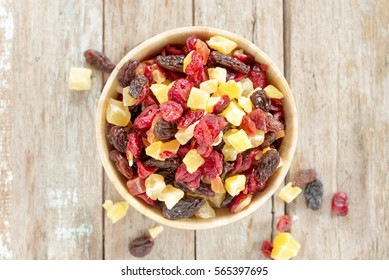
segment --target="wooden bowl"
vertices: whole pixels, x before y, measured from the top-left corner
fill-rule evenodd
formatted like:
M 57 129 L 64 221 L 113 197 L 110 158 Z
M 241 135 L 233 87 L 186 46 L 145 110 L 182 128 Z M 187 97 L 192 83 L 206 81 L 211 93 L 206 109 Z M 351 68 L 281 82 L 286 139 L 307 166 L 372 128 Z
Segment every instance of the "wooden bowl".
M 267 201 L 276 191 L 283 181 L 289 169 L 296 147 L 298 127 L 296 110 L 294 100 L 289 85 L 280 71 L 266 54 L 251 42 L 233 33 L 213 28 L 205 27 L 186 27 L 172 30 L 162 33 L 147 40 L 137 46 L 128 53 L 118 64 L 111 74 L 105 85 L 98 104 L 96 124 L 96 128 L 98 149 L 104 168 L 114 186 L 121 196 L 133 207 L 146 216 L 161 224 L 177 228 L 193 230 L 212 228 L 233 223 L 251 214 Z M 278 168 L 271 178 L 269 179 L 267 188 L 262 193 L 256 192 L 249 206 L 244 209 L 240 212 L 234 214 L 230 214 L 227 209 L 216 209 L 216 217 L 212 219 L 202 219 L 196 218 L 177 220 L 170 220 L 163 217 L 159 207 L 151 207 L 128 193 L 126 186 L 126 180 L 116 169 L 115 165 L 109 160 L 109 145 L 105 137 L 106 111 L 109 98 L 117 95 L 116 91 L 118 83 L 118 72 L 122 65 L 130 59 L 135 59 L 139 61 L 149 58 L 157 54 L 167 43 L 176 44 L 184 44 L 187 38 L 195 33 L 203 40 L 207 39 L 213 35 L 221 35 L 231 39 L 237 43 L 239 48 L 254 56 L 257 62 L 263 63 L 269 66 L 267 73 L 269 82 L 278 88 L 284 95 L 284 106 L 286 127 L 285 136 L 280 147 L 279 152 L 282 159 L 282 166 Z

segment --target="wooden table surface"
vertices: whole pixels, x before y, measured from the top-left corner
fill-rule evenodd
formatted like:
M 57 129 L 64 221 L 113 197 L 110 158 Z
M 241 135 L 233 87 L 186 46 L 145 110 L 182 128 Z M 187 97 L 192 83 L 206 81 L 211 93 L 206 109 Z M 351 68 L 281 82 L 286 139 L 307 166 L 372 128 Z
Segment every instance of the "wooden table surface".
M 278 218 L 285 213 L 299 218 L 293 223 L 292 234 L 303 245 L 296 259 L 389 259 L 389 144 L 389 1 L 315 0 L 282 1 L 254 0 L 215 1 L 211 0 L 134 0 L 44 1 L 0 0 L 0 259 L 133 259 L 127 249 L 129 241 L 141 235 L 156 223 L 130 208 L 126 218 L 113 225 L 106 219 L 101 205 L 105 199 L 121 200 L 104 172 L 97 153 L 94 127 L 96 108 L 104 77 L 94 70 L 92 90 L 85 92 L 68 91 L 68 74 L 71 66 L 87 67 L 82 52 L 88 48 L 103 50 L 115 63 L 133 47 L 151 36 L 176 27 L 199 25 L 221 28 L 238 34 L 251 40 L 267 53 L 284 73 L 293 91 L 298 111 L 299 125 L 298 147 L 286 182 L 301 169 L 315 168 L 325 188 L 324 201 L 319 211 L 307 209 L 303 195 L 287 206 L 276 196 L 253 214 L 235 224 L 214 229 L 197 231 L 168 228 L 158 237 L 153 250 L 145 259 L 264 259 L 259 248 L 265 239 L 270 240 L 276 231 L 275 224 Z M 350 200 L 350 214 L 345 217 L 338 217 L 330 212 L 332 194 L 337 191 L 348 192 Z

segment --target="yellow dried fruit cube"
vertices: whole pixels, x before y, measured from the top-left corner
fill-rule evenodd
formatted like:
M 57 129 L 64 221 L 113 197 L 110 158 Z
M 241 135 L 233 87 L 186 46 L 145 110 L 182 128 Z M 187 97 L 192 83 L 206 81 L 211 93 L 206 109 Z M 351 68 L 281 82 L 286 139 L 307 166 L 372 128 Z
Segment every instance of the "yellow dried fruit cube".
M 136 104 L 137 103 L 137 99 L 133 98 L 129 93 L 129 88 L 130 88 L 129 86 L 122 89 L 123 99 L 123 105 L 126 106 L 132 106 Z
M 169 101 L 168 96 L 169 87 L 167 85 L 163 84 L 152 84 L 150 87 L 150 89 L 153 93 L 154 95 L 157 99 L 160 104 L 164 103 L 168 101 Z
M 255 135 L 251 136 L 249 136 L 249 139 L 253 147 L 254 148 L 255 148 L 261 145 L 264 141 L 264 135 L 265 135 L 264 131 L 258 130 L 257 130 Z
M 146 178 L 145 182 L 145 186 L 147 197 L 148 195 L 151 199 L 156 200 L 164 189 L 165 189 L 166 185 L 163 176 L 158 174 L 151 174 L 150 176 Z
M 215 105 L 216 105 L 216 103 L 220 101 L 221 97 L 219 96 L 215 97 L 210 97 L 207 102 L 206 108 L 206 112 L 208 113 L 212 113 Z
M 186 68 L 192 60 L 192 55 L 194 51 L 190 51 L 192 52 L 189 52 L 187 56 L 184 58 L 183 65 L 183 70 L 185 73 Z
M 207 92 L 211 94 L 217 92 L 218 82 L 218 80 L 209 80 L 202 82 L 200 85 L 200 89 Z
M 220 115 L 226 118 L 228 122 L 232 124 L 232 125 L 239 126 L 241 123 L 242 119 L 245 114 L 245 112 L 243 111 L 235 100 L 232 100 L 228 106 Z
M 162 148 L 163 142 L 159 141 L 157 141 L 152 143 L 145 149 L 146 155 L 147 155 L 155 159 L 160 160 L 161 160 L 160 155 Z
M 220 144 L 223 139 L 223 131 L 220 131 L 220 132 L 216 138 L 215 139 L 213 143 L 212 142 L 212 146 L 216 146 Z
M 237 43 L 225 37 L 218 35 L 214 35 L 216 36 L 213 36 L 208 40 L 206 42 L 210 48 L 211 48 L 220 52 L 221 53 L 226 54 L 230 54 L 238 45 Z
M 153 80 L 157 83 L 163 83 L 166 79 L 165 75 L 160 71 L 157 69 L 155 70 L 153 70 L 152 73 Z
M 70 90 L 79 90 L 79 91 L 83 90 L 87 90 L 91 89 L 92 85 L 92 78 L 91 80 L 92 71 L 91 69 L 78 67 L 71 67 L 69 75 L 69 83 L 68 85 Z
M 122 94 L 123 92 L 123 88 L 122 87 L 118 85 L 116 88 L 116 92 Z
M 214 210 L 207 201 L 203 204 L 203 205 L 195 214 L 195 216 L 199 218 L 206 219 L 214 218 L 216 215 L 216 214 Z
M 244 111 L 248 114 L 252 111 L 253 107 L 253 105 L 250 99 L 250 98 L 242 96 L 238 98 L 238 103 Z
M 170 152 L 174 154 L 177 154 L 178 150 L 180 146 L 180 144 L 178 140 L 174 140 L 167 142 L 163 143 L 161 149 L 161 153 L 164 152 Z
M 129 204 L 125 201 L 113 203 L 112 201 L 108 200 L 107 199 L 103 205 L 103 208 L 106 210 L 107 214 L 107 218 L 113 223 L 115 223 L 124 217 L 125 217 L 126 214 L 129 207 Z
M 157 226 L 149 228 L 148 230 L 150 237 L 154 239 L 163 231 L 164 227 L 161 225 L 157 225 Z
M 208 75 L 210 80 L 217 80 L 218 84 L 221 84 L 226 82 L 227 72 L 228 71 L 224 68 L 218 67 L 214 68 L 208 68 Z
M 232 145 L 232 147 L 240 153 L 253 147 L 248 136 L 244 130 L 242 129 L 239 130 L 239 131 L 235 133 L 228 136 L 227 135 L 227 139 L 228 143 Z
M 302 189 L 297 186 L 292 186 L 292 182 L 290 182 L 282 188 L 281 189 L 278 195 L 279 195 L 280 198 L 286 202 L 289 203 L 295 199 L 302 191 Z
M 245 78 L 241 80 L 240 81 L 242 88 L 242 96 L 248 97 L 250 93 L 254 91 L 254 87 L 252 82 L 249 78 Z
M 243 175 L 237 174 L 239 175 L 234 175 L 230 177 L 228 177 L 225 181 L 225 188 L 228 193 L 232 196 L 236 196 L 237 195 L 243 190 L 244 190 L 246 182 L 246 177 Z
M 237 159 L 237 155 L 240 153 L 234 149 L 231 144 L 225 144 L 222 149 L 222 152 L 224 157 L 224 161 L 235 161 Z
M 183 162 L 186 166 L 186 168 L 189 173 L 193 173 L 196 172 L 199 167 L 204 164 L 205 161 L 197 151 L 196 149 L 191 149 L 186 155 L 183 160 Z
M 159 201 L 163 201 L 168 209 L 172 209 L 177 203 L 184 195 L 184 192 L 181 190 L 177 188 L 176 188 L 169 184 L 159 193 L 158 198 Z
M 225 193 L 226 191 L 224 187 L 224 185 L 222 179 L 218 175 L 215 179 L 211 180 L 211 189 L 216 193 Z
M 108 105 L 106 113 L 106 118 L 107 122 L 115 125 L 124 127 L 125 126 L 130 122 L 131 114 L 127 107 L 125 107 L 121 101 L 116 100 L 112 98 L 110 98 L 108 102 Z
M 175 137 L 179 142 L 181 145 L 185 145 L 189 140 L 191 140 L 194 135 L 194 130 L 199 121 L 196 121 L 196 122 L 185 129 L 179 129 L 175 135 Z
M 229 96 L 230 100 L 235 99 L 233 98 L 237 99 L 241 96 L 242 90 L 242 88 L 240 82 L 235 82 L 234 80 L 230 80 L 225 83 L 220 84 L 218 88 L 218 92 L 221 96 L 225 95 Z
M 202 90 L 195 87 L 192 87 L 192 88 L 190 92 L 189 97 L 187 102 L 187 106 L 193 110 L 200 109 L 204 109 L 205 111 L 207 104 L 209 97 L 210 99 L 210 94 L 207 92 Z
M 269 85 L 264 88 L 267 96 L 271 98 L 280 99 L 284 98 L 284 97 L 283 93 L 278 90 L 277 88 L 272 85 Z
M 215 193 L 215 195 L 211 197 L 208 198 L 209 203 L 210 201 L 211 206 L 218 208 L 221 208 L 221 203 L 225 200 L 226 196 L 226 192 L 222 193 Z
M 273 249 L 271 253 L 271 258 L 277 260 L 288 260 L 297 255 L 301 245 L 296 241 L 290 233 L 286 232 L 282 232 L 276 234 L 273 241 Z
M 223 138 L 223 140 L 226 144 L 231 145 L 228 141 L 228 136 L 229 136 L 239 131 L 238 129 L 233 128 L 228 130 L 224 133 Z

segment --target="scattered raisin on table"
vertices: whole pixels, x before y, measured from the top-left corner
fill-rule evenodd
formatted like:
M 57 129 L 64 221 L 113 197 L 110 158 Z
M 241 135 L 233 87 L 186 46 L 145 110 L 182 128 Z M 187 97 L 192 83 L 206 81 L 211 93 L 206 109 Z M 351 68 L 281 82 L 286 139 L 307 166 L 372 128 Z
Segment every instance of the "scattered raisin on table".
M 154 240 L 150 237 L 140 237 L 133 240 L 133 241 L 129 243 L 128 247 L 129 251 L 133 256 L 138 257 L 143 257 L 150 253 L 154 245 Z
M 302 170 L 296 175 L 292 181 L 292 185 L 297 186 L 302 186 L 311 182 L 317 178 L 317 174 L 315 170 L 313 169 L 305 169 L 307 170 Z
M 125 63 L 119 71 L 118 75 L 118 79 L 119 83 L 123 88 L 130 85 L 132 80 L 135 78 L 135 69 L 138 67 L 139 63 L 138 61 L 129 59 L 129 61 Z
M 236 58 L 223 54 L 216 51 L 212 51 L 210 55 L 210 57 L 211 61 L 215 63 L 226 67 L 245 74 L 248 74 L 250 70 L 250 67 Z
M 320 208 L 322 201 L 324 190 L 323 184 L 322 183 L 319 179 L 315 179 L 315 180 L 307 184 L 306 189 L 305 187 L 304 195 L 306 199 L 307 207 L 313 210 L 316 210 Z
M 174 136 L 177 132 L 178 131 L 176 122 L 168 122 L 162 119 L 161 120 L 157 122 L 154 128 L 154 134 L 159 140 L 163 141 L 167 141 L 173 138 Z
M 84 56 L 87 62 L 88 63 L 96 69 L 100 71 L 111 73 L 115 67 L 115 63 L 114 65 L 109 58 L 103 53 L 99 51 L 93 49 L 89 49 L 84 52 Z
M 187 196 L 189 197 L 184 197 L 180 200 L 177 203 L 172 209 L 168 209 L 164 203 L 163 204 L 162 209 L 162 213 L 164 217 L 172 220 L 192 217 L 204 204 L 206 200 L 202 197 L 195 197 Z
M 183 55 L 172 55 L 164 56 L 159 55 L 158 57 L 157 55 L 157 63 L 162 67 L 168 70 L 178 72 L 183 72 L 183 64 L 185 56 Z
M 259 160 L 257 170 L 257 177 L 258 181 L 262 183 L 266 182 L 269 178 L 275 171 L 278 166 L 280 161 L 280 157 L 278 151 L 273 149 L 267 151 L 263 154 Z

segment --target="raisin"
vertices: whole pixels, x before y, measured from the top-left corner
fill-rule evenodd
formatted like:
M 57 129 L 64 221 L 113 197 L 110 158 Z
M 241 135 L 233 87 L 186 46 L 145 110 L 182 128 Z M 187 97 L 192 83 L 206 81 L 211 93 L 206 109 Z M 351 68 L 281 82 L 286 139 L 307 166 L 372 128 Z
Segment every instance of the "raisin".
M 292 222 L 289 216 L 287 215 L 283 215 L 285 216 L 280 217 L 276 225 L 277 230 L 281 232 L 283 232 L 290 231 L 290 230 L 292 223 Z
M 338 192 L 333 195 L 332 200 L 331 208 L 333 212 L 340 216 L 345 216 L 347 215 L 349 210 L 348 207 L 348 197 L 347 193 L 343 192 Z
M 271 258 L 272 260 L 271 255 L 273 249 L 273 245 L 270 241 L 266 240 L 265 240 L 262 245 L 261 247 L 261 251 L 265 257 L 269 258 L 270 260 Z
M 180 119 L 177 126 L 178 129 L 185 129 L 200 119 L 204 114 L 204 110 L 197 110 L 191 111 L 193 110 L 188 110 Z
M 225 208 L 230 206 L 231 203 L 234 198 L 234 196 L 231 196 L 227 191 L 225 199 L 222 202 L 220 206 L 221 208 Z
M 270 110 L 271 104 L 271 99 L 267 96 L 265 91 L 262 89 L 257 89 L 251 94 L 250 99 L 255 108 L 260 109 L 266 112 L 267 112 Z
M 110 160 L 114 163 L 119 172 L 128 179 L 131 179 L 135 177 L 136 176 L 136 172 L 130 167 L 127 160 L 121 153 L 116 150 L 112 150 L 109 155 Z
M 150 253 L 154 245 L 154 240 L 150 237 L 139 237 L 130 242 L 128 247 L 131 254 L 132 255 L 136 257 L 143 257 Z
M 173 101 L 169 101 L 160 105 L 161 113 L 162 113 L 162 117 L 165 121 L 169 122 L 173 122 L 177 120 L 182 116 L 183 110 L 182 106 L 178 103 Z
M 296 177 L 292 180 L 292 185 L 296 186 L 300 186 L 300 187 L 311 182 L 317 178 L 317 174 L 315 170 L 313 169 L 307 169 L 299 172 Z
M 173 138 L 174 136 L 177 132 L 178 131 L 176 122 L 168 122 L 163 119 L 161 119 L 161 120 L 157 122 L 155 126 L 153 131 L 155 136 L 156 137 L 160 140 L 163 141 L 167 141 Z
M 164 161 L 157 160 L 152 158 L 150 158 L 144 162 L 145 165 L 151 167 L 157 167 L 161 170 L 162 170 L 174 173 L 175 169 L 176 171 L 177 169 L 181 163 L 180 159 L 177 158 L 167 159 Z
M 124 129 L 123 127 L 117 126 L 113 126 L 111 127 L 107 127 L 107 139 L 109 143 L 113 145 L 115 149 L 122 153 L 126 153 L 127 141 L 128 143 L 127 137 L 128 133 Z
M 171 185 L 173 184 L 175 180 L 175 176 L 174 173 L 173 173 L 169 171 L 164 170 L 156 172 L 156 174 L 159 174 L 163 176 L 164 178 L 165 183 L 167 184 L 171 184 Z
M 275 132 L 269 131 L 271 132 L 266 133 L 264 139 L 264 141 L 259 147 L 262 149 L 269 147 L 270 147 L 271 144 L 275 141 L 277 137 L 277 133 Z
M 279 121 L 275 119 L 274 118 L 272 115 L 266 115 L 266 130 L 269 131 L 277 132 L 281 130 L 284 130 L 284 125 Z
M 174 183 L 174 187 L 175 187 L 185 192 L 192 194 L 202 195 L 206 197 L 213 197 L 215 194 L 210 185 L 206 184 L 200 183 L 199 187 L 195 189 L 192 189 L 186 186 L 186 184 L 180 183 L 176 181 Z
M 250 69 L 250 67 L 236 58 L 223 54 L 216 51 L 212 51 L 210 55 L 210 59 L 214 62 L 225 67 L 229 68 L 242 73 L 247 74 L 249 73 Z
M 234 167 L 234 163 L 232 162 L 224 162 L 223 167 L 223 171 L 221 175 L 220 176 L 223 181 L 224 181 L 227 175 Z
M 267 151 L 263 154 L 259 160 L 257 170 L 257 177 L 258 181 L 262 183 L 266 182 L 273 173 L 274 173 L 278 166 L 280 161 L 280 157 L 278 151 L 273 149 Z
M 267 67 L 262 67 L 264 66 L 258 63 L 255 63 L 252 68 L 248 74 L 248 76 L 253 83 L 254 88 L 256 88 L 261 87 L 259 88 L 264 88 L 268 85 L 266 73 Z
M 158 57 L 157 55 L 157 61 L 158 65 L 159 65 L 165 69 L 172 71 L 181 72 L 183 72 L 183 64 L 185 56 L 183 55 L 169 55 L 164 57 L 159 55 Z
M 131 114 L 131 121 L 133 124 L 135 120 L 139 115 L 142 111 L 142 106 L 140 105 L 137 105 L 129 107 L 129 110 Z
M 201 197 L 197 197 L 187 196 L 189 197 L 184 197 L 176 203 L 174 207 L 172 209 L 168 209 L 164 203 L 163 202 L 162 211 L 163 216 L 169 219 L 173 220 L 192 217 L 205 203 L 205 198 Z
M 124 87 L 123 88 L 128 86 L 132 83 L 131 82 L 135 77 L 135 73 L 134 73 L 139 64 L 139 62 L 135 60 L 129 60 L 129 61 L 125 63 L 119 71 L 118 75 L 118 79 L 120 86 Z
M 305 200 L 306 198 L 307 207 L 313 210 L 316 210 L 320 208 L 322 201 L 324 190 L 324 189 L 323 185 L 319 179 L 315 179 L 315 180 L 307 184 L 307 185 L 304 192 Z
M 213 112 L 215 114 L 219 114 L 223 112 L 228 106 L 230 103 L 230 99 L 227 95 L 223 95 L 220 100 L 214 105 Z
M 84 56 L 87 62 L 88 63 L 96 69 L 100 71 L 111 73 L 115 67 L 115 63 L 114 65 L 108 57 L 103 53 L 99 51 L 93 49 L 89 49 L 84 52 Z
M 129 93 L 133 98 L 138 99 L 141 97 L 143 89 L 144 89 L 145 85 L 147 85 L 149 81 L 144 75 L 136 75 L 130 84 Z

